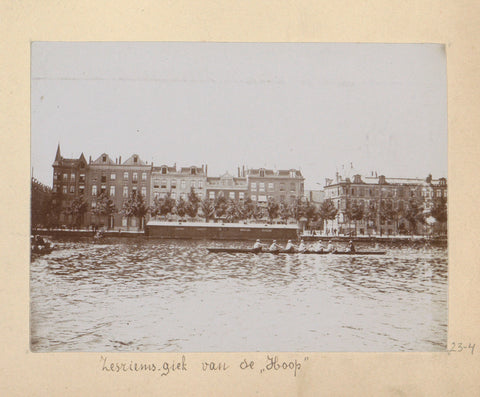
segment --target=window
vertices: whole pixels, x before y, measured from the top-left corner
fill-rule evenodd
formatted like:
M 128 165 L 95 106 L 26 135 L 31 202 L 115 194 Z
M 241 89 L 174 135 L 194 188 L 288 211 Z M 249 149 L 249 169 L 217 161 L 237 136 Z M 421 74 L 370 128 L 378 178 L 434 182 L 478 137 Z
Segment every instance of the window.
M 153 196 L 154 194 L 154 199 L 160 198 L 159 197 L 159 193 L 158 192 L 154 192 Z
M 256 195 L 252 195 L 251 197 L 252 201 L 256 201 L 257 200 L 257 196 Z
M 265 183 L 261 182 L 259 184 L 259 191 L 264 192 L 265 190 Z
M 196 169 L 197 168 L 193 167 L 191 169 L 191 175 L 196 175 Z
M 56 180 L 58 179 L 57 174 L 58 173 L 54 173 L 53 175 L 53 179 Z
M 185 193 L 181 193 L 180 196 L 181 199 L 184 200 L 186 199 L 186 194 Z
M 133 182 L 137 182 L 138 180 L 138 173 L 134 172 L 133 175 Z
M 96 201 L 92 201 L 91 206 L 92 208 L 96 208 Z
M 79 179 L 80 182 L 84 183 L 85 181 L 85 174 L 80 174 Z
M 229 198 L 234 200 L 235 198 L 235 192 L 230 192 L 229 194 Z
M 92 187 L 92 196 L 96 196 L 97 194 L 97 187 L 98 186 L 94 185 Z
M 258 197 L 258 201 L 261 202 L 266 202 L 267 200 L 267 196 L 265 195 L 259 195 Z
M 101 194 L 105 194 L 106 192 L 106 187 L 107 186 L 103 185 L 101 187 Z
M 115 196 L 115 186 L 110 186 L 110 193 L 109 193 L 111 197 Z
M 102 157 L 102 162 L 105 163 L 107 161 L 107 157 L 108 156 L 104 155 Z
M 181 182 L 181 188 L 184 189 L 185 189 L 186 185 L 186 183 L 183 179 Z
M 110 177 L 110 180 L 115 180 L 116 178 L 116 174 L 114 173 L 112 173 Z
M 127 227 L 128 225 L 128 218 L 126 217 L 122 217 L 122 227 Z
M 252 182 L 251 185 L 251 190 L 254 191 L 257 189 L 256 182 Z
M 272 183 L 268 183 L 268 187 L 269 191 L 275 190 L 274 189 L 274 184 Z
M 70 177 L 71 179 L 71 181 L 75 181 L 75 175 L 73 172 Z
M 214 191 L 210 191 L 209 194 L 209 198 L 211 199 L 215 199 L 215 193 Z
M 447 195 L 447 190 L 444 190 L 443 193 L 443 197 L 445 197 L 446 199 Z
M 171 193 L 171 198 L 174 199 L 176 199 L 176 193 L 174 192 Z
M 167 187 L 167 180 L 162 180 L 161 183 L 160 187 L 163 189 L 166 189 Z
M 441 190 L 437 190 L 437 197 L 442 197 L 442 191 Z
M 135 155 L 133 159 L 134 163 L 137 163 L 138 161 L 137 155 L 136 157 Z
M 68 180 L 68 174 L 64 173 L 63 176 L 63 180 L 66 181 Z
M 167 168 L 166 167 L 162 167 L 161 170 L 161 174 L 167 174 Z
M 192 188 L 196 188 L 196 182 L 195 181 L 191 181 L 191 186 Z
M 295 183 L 291 182 L 293 183 L 290 183 L 290 191 L 296 191 Z
M 82 184 L 80 187 L 79 185 L 79 194 L 82 195 L 85 193 L 85 188 Z
M 264 177 L 265 175 L 265 170 L 263 169 L 261 169 L 259 173 L 260 175 L 260 177 Z
M 70 187 L 70 193 L 75 193 L 75 187 L 76 186 L 72 185 Z
M 203 199 L 203 193 L 199 192 L 201 193 L 197 193 L 198 198 L 201 200 Z
M 128 186 L 124 186 L 123 189 L 123 197 L 128 197 Z
M 101 183 L 106 183 L 106 175 L 102 175 L 101 178 Z
M 133 186 L 132 189 L 132 193 L 135 193 L 136 195 L 137 190 L 137 186 Z
M 244 192 L 239 192 L 239 199 L 242 200 L 244 199 Z
M 198 181 L 198 188 L 203 188 L 203 181 Z
M 147 193 L 146 188 L 144 185 L 141 189 L 141 194 L 144 196 L 146 196 Z
M 280 183 L 280 191 L 285 191 L 285 184 L 284 183 Z
M 148 173 L 144 172 L 142 174 L 142 181 L 146 181 L 147 179 L 147 174 Z
M 295 170 L 291 170 L 290 172 L 290 176 L 291 178 L 295 178 L 296 176 L 296 171 Z
M 154 188 L 159 188 L 160 184 L 160 181 L 157 179 L 155 179 L 154 182 Z
M 129 178 L 128 172 L 124 172 L 124 180 L 128 180 Z
M 170 184 L 172 189 L 175 189 L 176 187 L 176 180 L 172 180 Z

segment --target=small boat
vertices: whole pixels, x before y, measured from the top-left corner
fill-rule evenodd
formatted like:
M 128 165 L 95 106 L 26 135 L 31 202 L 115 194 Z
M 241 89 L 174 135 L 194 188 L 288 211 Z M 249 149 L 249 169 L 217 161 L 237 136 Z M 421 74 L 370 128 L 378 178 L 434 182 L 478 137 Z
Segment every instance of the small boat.
M 287 251 L 283 250 L 273 251 L 259 249 L 247 248 L 230 248 L 214 247 L 210 247 L 206 249 L 211 253 L 253 253 L 257 254 L 259 253 L 282 254 L 302 254 L 325 255 L 329 255 L 327 254 L 336 255 L 385 255 L 387 251 L 353 251 L 355 252 L 347 251 L 336 251 L 332 252 L 322 251 L 305 251 L 301 252 L 295 251 Z
M 32 235 L 31 240 L 31 254 L 41 254 L 39 255 L 47 254 L 51 253 L 54 249 L 54 244 L 48 240 L 38 236 L 33 237 Z

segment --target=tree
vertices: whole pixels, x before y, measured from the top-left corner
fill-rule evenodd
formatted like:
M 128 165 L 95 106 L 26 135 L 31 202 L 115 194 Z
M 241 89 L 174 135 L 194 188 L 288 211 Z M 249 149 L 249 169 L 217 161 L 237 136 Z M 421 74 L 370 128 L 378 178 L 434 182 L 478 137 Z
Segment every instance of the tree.
M 66 211 L 72 218 L 72 224 L 76 226 L 77 227 L 79 227 L 81 223 L 81 219 L 82 219 L 87 210 L 87 204 L 85 200 L 84 201 L 83 196 L 79 196 L 81 197 L 76 197 L 70 204 Z
M 257 207 L 256 203 L 254 203 L 250 197 L 247 197 L 244 201 L 242 207 L 242 212 L 245 219 L 249 219 L 254 218 L 254 214 L 256 211 L 256 207 Z
M 365 212 L 365 218 L 369 224 L 373 224 L 375 232 L 377 231 L 377 216 L 378 216 L 376 204 L 373 201 L 369 203 L 367 208 Z
M 222 218 L 225 214 L 227 207 L 227 202 L 226 198 L 222 195 L 220 195 L 215 199 L 214 203 L 215 213 L 216 218 Z
M 208 222 L 210 218 L 214 215 L 215 209 L 214 202 L 207 197 L 205 197 L 200 203 L 200 208 L 202 212 L 206 222 Z
M 288 205 L 284 202 L 283 201 L 279 204 L 279 208 L 278 213 L 280 218 L 286 223 L 287 223 L 289 218 L 290 218 L 290 209 Z
M 164 217 L 173 212 L 172 211 L 175 206 L 175 200 L 171 198 L 171 194 L 167 192 L 166 196 L 161 198 L 157 196 L 154 200 L 153 205 L 149 209 L 150 214 L 155 217 L 160 216 Z
M 200 201 L 193 188 L 191 188 L 186 205 L 186 209 L 185 210 L 187 215 L 192 219 L 196 217 L 198 212 L 199 207 L 199 203 Z
M 430 213 L 435 219 L 437 222 L 442 223 L 446 223 L 447 221 L 447 202 L 445 198 L 441 197 L 434 200 L 433 206 Z
M 135 217 L 139 219 L 141 226 L 139 227 L 143 228 L 144 222 L 144 218 L 148 211 L 148 208 L 145 203 L 145 200 L 142 194 L 134 191 L 128 198 L 124 200 L 121 211 L 120 210 L 121 214 L 129 219 L 131 217 Z
M 114 214 L 117 211 L 113 202 L 106 193 L 102 193 L 96 200 L 95 208 L 92 208 L 92 213 L 99 217 L 105 217 L 107 226 L 108 227 L 110 226 L 109 221 L 110 216 Z
M 305 201 L 307 202 L 303 203 L 302 210 L 302 215 L 307 219 L 306 226 L 307 230 L 309 228 L 312 222 L 316 222 L 319 218 L 319 212 L 317 208 L 309 201 Z
M 417 223 L 425 223 L 425 218 L 423 212 L 423 208 L 419 201 L 414 198 L 411 198 L 408 203 L 407 208 L 405 212 L 405 218 L 409 224 L 410 232 L 412 235 L 417 233 Z
M 231 199 L 227 201 L 226 211 L 225 212 L 225 216 L 228 222 L 236 222 L 241 216 L 241 211 L 240 206 L 238 202 Z
M 271 223 L 272 223 L 274 219 L 278 217 L 279 211 L 279 206 L 278 202 L 274 199 L 273 198 L 269 198 L 267 203 L 267 207 L 266 209 Z
M 185 216 L 187 208 L 187 204 L 183 198 L 181 197 L 180 197 L 176 204 L 175 209 L 175 213 L 181 218 L 183 218 Z
M 335 206 L 332 200 L 330 199 L 326 199 L 321 205 L 319 211 L 320 218 L 328 222 L 334 220 L 336 216 L 338 211 Z
M 363 206 L 360 205 L 355 202 L 351 204 L 349 214 L 349 219 L 354 221 L 355 225 L 355 236 L 357 233 L 358 225 L 358 221 L 361 221 L 364 217 L 364 211 Z

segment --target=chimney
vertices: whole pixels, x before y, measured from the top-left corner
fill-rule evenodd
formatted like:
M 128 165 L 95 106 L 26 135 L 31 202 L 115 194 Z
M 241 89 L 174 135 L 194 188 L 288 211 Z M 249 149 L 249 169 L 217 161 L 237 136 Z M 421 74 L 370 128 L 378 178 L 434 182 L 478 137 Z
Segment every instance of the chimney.
M 121 156 L 119 156 L 119 164 L 121 164 Z
M 89 159 L 89 163 L 90 165 L 92 161 L 91 156 L 90 154 Z
M 245 177 L 245 165 L 243 165 L 242 168 L 242 177 Z
M 205 175 L 208 176 L 208 166 L 209 165 L 205 164 Z
M 237 176 L 240 177 L 240 168 L 238 165 L 237 170 Z

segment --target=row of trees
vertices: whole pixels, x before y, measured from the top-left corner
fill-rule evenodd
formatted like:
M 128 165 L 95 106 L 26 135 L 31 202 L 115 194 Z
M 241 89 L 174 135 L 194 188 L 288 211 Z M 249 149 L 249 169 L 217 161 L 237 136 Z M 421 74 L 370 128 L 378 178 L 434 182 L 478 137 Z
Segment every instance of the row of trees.
M 418 225 L 424 225 L 431 219 L 440 224 L 446 224 L 447 220 L 447 206 L 446 199 L 442 197 L 434 199 L 432 208 L 426 213 L 423 202 L 415 198 L 411 198 L 405 207 L 401 208 L 394 206 L 393 202 L 389 201 L 381 201 L 379 204 L 371 203 L 367 206 L 362 206 L 356 203 L 349 204 L 344 212 L 347 222 L 353 221 L 355 225 L 355 231 L 357 231 L 358 223 L 364 221 L 375 229 L 381 224 L 388 222 L 393 222 L 396 230 L 407 232 L 398 226 L 401 220 L 405 220 L 409 226 L 409 230 L 411 234 L 416 234 L 418 230 Z
M 259 204 L 248 197 L 244 200 L 238 201 L 221 196 L 213 200 L 208 198 L 200 200 L 192 188 L 186 200 L 182 198 L 174 200 L 169 193 L 164 197 L 156 197 L 152 206 L 148 206 L 144 196 L 140 193 L 134 193 L 124 200 L 121 208 L 117 208 L 111 198 L 105 193 L 100 194 L 95 201 L 95 205 L 91 208 L 91 212 L 96 218 L 96 222 L 108 225 L 112 215 L 118 213 L 127 218 L 137 218 L 142 228 L 147 213 L 154 217 L 168 218 L 171 214 L 182 218 L 188 217 L 192 219 L 203 217 L 207 222 L 212 219 L 233 222 L 248 220 L 272 222 L 276 220 L 286 223 L 291 220 L 304 222 L 306 228 L 322 229 L 324 221 L 333 221 L 337 216 L 338 210 L 330 199 L 325 200 L 318 208 L 308 201 L 297 199 L 289 203 L 269 199 L 266 204 Z M 446 201 L 443 197 L 435 200 L 432 208 L 428 214 L 424 211 L 423 203 L 412 198 L 403 209 L 395 208 L 392 202 L 371 203 L 367 206 L 362 206 L 356 203 L 349 203 L 343 213 L 346 224 L 353 222 L 356 231 L 360 222 L 364 221 L 375 230 L 379 227 L 379 223 L 393 221 L 397 230 L 400 220 L 406 220 L 409 226 L 409 230 L 412 234 L 417 232 L 417 225 L 426 223 L 429 216 L 439 223 L 446 224 L 447 218 L 447 210 Z M 61 213 L 69 218 L 72 226 L 80 226 L 85 214 L 88 210 L 88 205 L 82 196 L 76 198 L 66 207 L 62 207 L 62 200 L 61 193 L 52 194 L 50 199 L 43 199 L 40 204 L 32 198 L 32 226 L 38 223 L 48 226 L 58 226 Z

